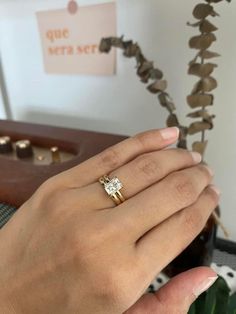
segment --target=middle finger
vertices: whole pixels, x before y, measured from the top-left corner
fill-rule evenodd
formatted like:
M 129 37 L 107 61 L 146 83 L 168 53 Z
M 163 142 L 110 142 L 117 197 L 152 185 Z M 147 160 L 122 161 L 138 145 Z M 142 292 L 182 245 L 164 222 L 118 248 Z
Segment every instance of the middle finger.
M 171 216 L 194 203 L 205 188 L 211 183 L 213 176 L 212 171 L 206 166 L 201 164 L 193 167 L 171 173 L 161 181 L 135 196 L 111 211 L 111 215 L 113 215 L 113 220 L 119 225 L 124 227 L 129 230 L 129 237 L 131 242 L 135 241 L 149 231 Z

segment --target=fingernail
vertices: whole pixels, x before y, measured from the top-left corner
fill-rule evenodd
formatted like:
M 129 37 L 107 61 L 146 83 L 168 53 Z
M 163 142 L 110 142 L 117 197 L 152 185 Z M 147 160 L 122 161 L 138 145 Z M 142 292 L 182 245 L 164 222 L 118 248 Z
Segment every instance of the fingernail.
M 215 282 L 218 278 L 218 276 L 214 277 L 209 277 L 201 283 L 200 284 L 200 285 L 196 287 L 193 291 L 194 295 L 197 297 L 198 297 L 204 292 L 208 290 Z
M 221 195 L 221 192 L 219 188 L 214 185 L 210 185 L 210 187 L 217 195 Z
M 213 171 L 209 166 L 205 165 L 203 165 L 208 171 L 212 177 L 213 175 L 214 177 L 214 172 Z
M 179 136 L 179 128 L 175 127 L 170 127 L 172 128 L 168 128 L 160 130 L 161 136 L 162 136 L 164 140 L 168 140 L 176 138 Z
M 195 163 L 200 163 L 202 160 L 202 155 L 200 153 L 196 152 L 190 152 Z

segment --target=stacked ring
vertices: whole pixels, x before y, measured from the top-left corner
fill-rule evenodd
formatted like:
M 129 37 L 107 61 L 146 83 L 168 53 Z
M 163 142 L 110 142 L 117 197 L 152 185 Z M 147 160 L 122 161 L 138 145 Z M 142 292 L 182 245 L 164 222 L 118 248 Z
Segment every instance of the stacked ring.
M 120 191 L 123 187 L 123 185 L 120 180 L 116 177 L 112 178 L 109 178 L 109 176 L 105 175 L 99 179 L 99 182 L 103 185 L 104 189 L 109 196 L 115 203 L 117 206 L 125 201 L 125 199 L 121 192 Z

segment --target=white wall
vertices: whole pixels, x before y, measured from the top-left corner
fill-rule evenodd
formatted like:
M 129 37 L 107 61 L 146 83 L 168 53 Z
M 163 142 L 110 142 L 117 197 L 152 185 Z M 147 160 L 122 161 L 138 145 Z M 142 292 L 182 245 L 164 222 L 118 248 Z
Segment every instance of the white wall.
M 0 119 L 5 119 L 6 117 L 5 106 L 4 108 L 3 101 L 1 95 L 0 96 Z
M 135 74 L 134 61 L 125 59 L 118 51 L 118 75 L 112 78 L 76 76 L 56 76 L 44 74 L 41 50 L 35 15 L 35 11 L 53 8 L 60 8 L 66 5 L 66 0 L 0 0 L 0 44 L 11 107 L 15 119 L 34 121 L 123 134 L 133 134 L 140 131 L 165 125 L 166 112 L 157 104 L 156 97 L 146 92 L 145 88 L 138 80 Z M 128 0 L 118 0 L 118 33 L 138 41 L 149 58 L 155 61 L 158 66 L 163 69 L 169 82 L 169 90 L 178 105 L 178 112 L 183 121 L 188 109 L 186 105 L 185 98 L 192 88 L 194 80 L 186 75 L 187 64 L 195 53 L 187 47 L 188 40 L 192 34 L 196 34 L 196 30 L 186 26 L 186 21 L 192 21 L 191 14 L 193 8 L 197 0 Z M 215 169 L 215 181 L 220 187 L 223 193 L 221 203 L 224 223 L 230 231 L 232 238 L 236 241 L 236 187 L 235 180 L 236 142 L 235 138 L 236 130 L 236 39 L 235 35 L 236 23 L 236 1 L 229 4 L 225 1 L 215 6 L 222 16 L 215 19 L 215 23 L 219 26 L 218 41 L 213 49 L 221 53 L 223 57 L 218 60 L 219 66 L 215 74 L 220 84 L 216 92 L 216 102 L 212 111 L 217 115 L 215 130 L 209 133 L 210 142 L 207 154 L 208 163 Z M 80 5 L 85 4 L 104 2 L 103 0 L 79 0 Z

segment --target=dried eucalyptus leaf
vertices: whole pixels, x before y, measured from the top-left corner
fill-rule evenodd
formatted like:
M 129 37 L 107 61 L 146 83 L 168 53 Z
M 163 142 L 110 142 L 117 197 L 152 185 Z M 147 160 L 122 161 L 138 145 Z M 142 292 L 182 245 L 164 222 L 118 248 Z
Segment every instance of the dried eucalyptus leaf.
M 169 98 L 168 95 L 169 94 L 164 93 L 160 93 L 158 96 L 159 101 L 161 105 L 161 106 L 165 107 L 171 114 L 174 110 L 175 112 L 176 107 L 175 109 L 175 104 L 167 98 Z
M 177 143 L 177 147 L 183 149 L 187 149 L 187 140 L 185 139 L 183 140 L 179 140 L 178 145 Z
M 207 112 L 209 111 L 203 110 L 197 110 L 199 111 L 195 111 L 188 114 L 187 117 L 194 118 L 202 118 L 206 120 L 209 120 L 207 119 L 211 120 L 216 117 L 213 115 L 211 115 Z
M 163 92 L 158 95 L 158 98 L 161 105 L 162 106 L 164 107 L 171 113 L 176 110 L 175 104 L 173 102 L 170 98 L 168 94 Z
M 210 33 L 218 30 L 218 28 L 209 21 L 205 19 L 205 21 L 204 19 L 200 25 L 200 31 L 203 33 Z
M 187 22 L 187 25 L 193 27 L 197 27 L 201 25 L 201 21 L 197 21 L 199 22 L 193 23 Z
M 174 127 L 179 125 L 179 123 L 176 115 L 174 114 L 172 114 L 168 116 L 167 121 L 166 123 L 168 127 Z
M 172 112 L 176 110 L 175 104 L 172 102 L 167 102 L 166 107 L 168 111 L 172 113 Z
M 204 107 L 212 105 L 214 100 L 214 96 L 209 94 L 192 94 L 194 95 L 189 95 L 187 98 L 187 102 L 188 104 L 191 108 Z
M 192 112 L 188 114 L 187 113 L 187 117 L 193 118 L 197 118 L 205 116 L 205 113 L 208 111 L 204 110 L 199 110 L 197 111 Z
M 112 47 L 110 40 L 109 40 L 106 38 L 102 38 L 102 39 L 99 46 L 99 51 L 105 53 L 109 53 Z
M 166 107 L 166 103 L 172 103 L 173 105 L 174 107 L 174 105 L 173 101 L 168 93 L 162 92 L 164 93 L 160 93 L 158 96 L 159 101 L 162 106 L 165 107 Z M 176 109 L 175 106 L 174 109 Z
M 120 38 L 115 38 L 117 37 L 111 38 L 113 45 L 119 48 L 121 48 L 125 50 L 129 47 L 135 44 L 133 42 L 132 40 L 124 41 L 123 40 L 123 36 Z
M 148 70 L 144 72 L 140 75 L 139 75 L 141 79 L 141 82 L 146 83 L 148 83 L 150 79 L 155 80 L 159 79 L 160 76 L 160 80 L 161 79 L 163 75 L 160 74 L 162 73 L 157 73 L 156 71 L 156 78 L 153 73 L 153 71 L 156 69 L 150 69 L 152 70 Z
M 137 73 L 140 76 L 144 73 L 151 70 L 152 68 L 153 70 L 153 62 L 145 61 L 143 62 L 142 62 L 138 68 Z
M 150 77 L 150 72 L 153 68 L 153 62 L 149 62 L 145 60 L 146 61 L 143 61 L 140 65 L 137 70 L 137 74 L 141 79 L 142 82 L 147 83 L 149 81 Z
M 213 6 L 212 6 L 208 4 L 200 3 L 202 4 L 199 4 L 194 8 L 193 12 L 193 16 L 197 19 L 202 20 L 200 19 L 205 19 L 207 16 L 212 15 L 214 14 L 214 10 Z
M 210 75 L 214 70 L 215 67 L 217 67 L 217 65 L 212 63 L 201 64 L 199 63 L 193 63 L 189 68 L 188 74 L 195 75 L 201 77 L 206 77 Z
M 192 94 L 198 93 L 201 92 L 209 92 L 213 90 L 217 87 L 217 82 L 215 78 L 211 77 L 207 77 L 202 79 L 196 83 L 192 92 Z
M 186 138 L 188 133 L 188 128 L 180 125 L 178 127 L 180 131 L 179 140 L 177 146 L 178 148 L 187 149 L 187 142 Z
M 194 118 L 202 118 L 204 123 L 205 122 L 206 122 L 210 124 L 211 126 L 210 130 L 211 129 L 212 129 L 214 125 L 213 122 L 214 117 L 215 119 L 215 115 L 211 115 L 205 110 L 198 110 L 200 111 L 196 111 L 191 113 L 187 115 L 187 117 Z
M 130 43 L 132 44 L 128 45 L 124 51 L 124 56 L 129 57 L 133 57 L 137 55 L 140 51 L 140 49 L 138 45 L 136 44 Z
M 148 82 L 150 78 L 150 71 L 147 71 L 140 76 L 141 80 L 141 82 L 145 83 L 149 83 Z
M 147 89 L 151 92 L 155 94 L 161 92 L 165 91 L 167 87 L 167 81 L 165 80 L 157 80 L 157 81 L 148 86 Z
M 179 134 L 180 139 L 186 139 L 186 138 L 188 134 L 188 128 L 184 126 L 179 126 L 180 134 L 180 136 Z
M 202 50 L 206 49 L 210 47 L 215 40 L 216 42 L 216 36 L 212 33 L 208 33 L 210 34 L 204 34 L 197 36 L 192 37 L 189 42 L 189 44 L 190 48 Z
M 211 129 L 211 127 L 212 127 L 210 123 L 205 122 L 201 121 L 197 122 L 195 122 L 190 125 L 188 129 L 188 134 L 192 135 L 202 131 Z
M 165 107 L 167 102 L 169 101 L 168 97 L 169 98 L 168 94 L 163 92 L 164 93 L 160 93 L 158 96 L 159 101 L 162 106 Z
M 219 54 L 218 53 L 207 50 L 203 50 L 201 51 L 200 51 L 199 55 L 200 57 L 205 59 L 209 59 L 213 58 L 218 57 L 221 55 Z
M 145 58 L 141 51 L 141 50 L 140 48 L 140 53 L 137 53 L 135 57 L 136 59 L 137 65 L 140 65 L 147 60 Z
M 125 36 L 121 36 L 120 38 L 116 37 L 111 37 L 109 38 L 111 42 L 112 46 L 119 48 L 122 48 L 123 49 L 127 47 L 127 45 L 129 45 L 133 43 L 132 41 L 123 41 L 123 37 Z
M 192 150 L 199 153 L 203 156 L 205 152 L 208 142 L 209 141 L 201 142 L 197 142 L 199 141 L 195 142 L 194 142 L 192 146 Z
M 126 46 L 131 44 L 133 43 L 132 41 L 124 42 L 123 41 L 123 36 L 119 37 L 121 38 L 116 37 L 112 37 L 102 38 L 99 48 L 101 52 L 105 52 L 106 53 L 110 52 L 111 48 L 114 47 L 120 48 L 122 49 L 126 48 Z
M 154 80 L 159 80 L 163 78 L 163 72 L 161 70 L 157 69 L 151 69 L 150 72 L 150 78 Z

